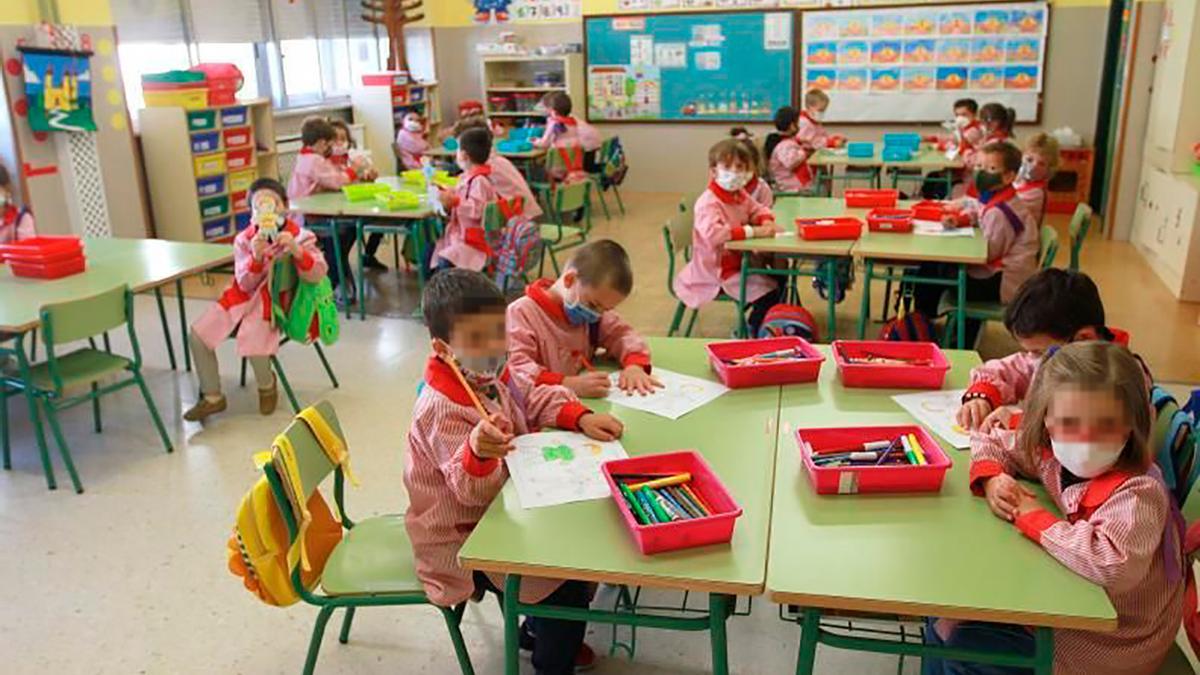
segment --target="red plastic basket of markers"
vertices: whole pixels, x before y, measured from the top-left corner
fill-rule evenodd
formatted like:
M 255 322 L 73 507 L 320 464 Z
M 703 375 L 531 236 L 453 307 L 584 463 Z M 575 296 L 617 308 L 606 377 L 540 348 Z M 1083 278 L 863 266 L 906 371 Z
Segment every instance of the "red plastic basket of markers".
M 744 513 L 702 456 L 694 451 L 686 450 L 610 461 L 602 464 L 602 470 L 624 522 L 641 553 L 648 555 L 673 550 L 726 543 L 731 540 L 736 519 Z M 655 522 L 648 523 L 630 506 L 620 486 L 626 487 L 658 477 L 673 476 L 688 473 L 690 480 L 683 484 L 688 490 L 670 490 L 670 502 L 665 495 L 655 511 L 668 516 L 684 514 L 664 522 L 653 516 L 648 517 Z M 645 502 L 639 502 L 640 513 L 646 513 Z
M 825 357 L 803 338 L 791 336 L 777 338 L 718 342 L 705 345 L 712 369 L 726 386 L 734 389 L 761 386 L 791 384 L 815 381 Z
M 862 341 L 847 341 L 835 340 L 832 344 L 833 356 L 844 386 L 863 388 L 895 388 L 940 389 L 950 368 L 949 362 L 937 344 L 930 342 Z
M 848 189 L 844 191 L 845 206 L 854 208 L 895 207 L 899 198 L 899 191 L 895 189 L 873 189 L 858 188 L 854 189 Z
M 879 232 L 907 233 L 913 231 L 914 212 L 907 209 L 887 208 L 879 207 L 871 210 L 867 215 L 867 221 L 870 232 Z
M 825 240 L 858 239 L 861 234 L 862 226 L 862 221 L 854 217 L 831 217 L 829 218 L 796 218 L 795 223 L 799 237 L 806 240 Z
M 871 427 L 800 429 L 795 433 L 801 459 L 817 494 L 895 493 L 900 492 L 939 492 L 952 461 L 928 432 L 918 424 Z M 899 438 L 915 438 L 920 451 L 920 459 L 909 453 Z M 858 461 L 839 458 L 849 452 L 862 452 Z M 881 447 L 875 450 L 862 450 L 866 447 Z M 879 457 L 885 453 L 881 464 Z

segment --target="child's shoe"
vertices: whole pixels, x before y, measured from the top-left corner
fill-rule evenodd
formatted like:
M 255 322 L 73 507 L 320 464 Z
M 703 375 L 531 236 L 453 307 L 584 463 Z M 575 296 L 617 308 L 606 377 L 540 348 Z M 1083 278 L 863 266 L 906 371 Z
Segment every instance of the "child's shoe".
M 220 395 L 219 398 L 211 399 L 207 396 L 202 395 L 200 399 L 194 406 L 184 413 L 183 419 L 190 422 L 199 422 L 214 414 L 225 411 L 227 407 L 227 402 L 224 395 Z
M 378 271 L 386 271 L 389 269 L 387 265 L 378 260 L 377 256 L 366 256 L 363 260 L 363 268 Z
M 258 391 L 259 399 L 259 411 L 262 416 L 270 415 L 275 411 L 278 399 L 278 391 L 277 382 L 273 382 L 269 388 L 265 389 L 260 388 Z

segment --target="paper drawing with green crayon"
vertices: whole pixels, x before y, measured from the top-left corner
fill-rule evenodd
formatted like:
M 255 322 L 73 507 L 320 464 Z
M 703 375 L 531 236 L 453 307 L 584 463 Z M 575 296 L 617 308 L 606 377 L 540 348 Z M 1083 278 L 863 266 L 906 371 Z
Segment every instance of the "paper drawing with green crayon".
M 533 508 L 609 497 L 609 491 L 600 467 L 606 461 L 628 457 L 620 442 L 599 442 L 579 433 L 555 431 L 518 436 L 513 441 L 514 449 L 505 460 L 523 508 Z

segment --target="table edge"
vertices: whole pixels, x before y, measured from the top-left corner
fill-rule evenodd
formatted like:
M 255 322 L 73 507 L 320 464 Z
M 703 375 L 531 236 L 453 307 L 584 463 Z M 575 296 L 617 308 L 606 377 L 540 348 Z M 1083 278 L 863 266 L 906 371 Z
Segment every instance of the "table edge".
M 762 595 L 765 590 L 765 563 L 763 581 L 758 583 L 726 582 L 624 572 L 613 572 L 540 565 L 527 563 L 501 562 L 492 560 L 466 557 L 459 554 L 459 564 L 467 570 L 567 580 L 577 580 L 600 583 L 639 585 L 668 589 L 753 596 Z

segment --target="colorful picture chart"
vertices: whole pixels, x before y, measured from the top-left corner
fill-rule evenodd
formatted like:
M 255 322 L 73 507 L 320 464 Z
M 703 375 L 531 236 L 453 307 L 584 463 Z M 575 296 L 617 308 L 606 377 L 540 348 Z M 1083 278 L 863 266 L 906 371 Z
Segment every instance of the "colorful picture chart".
M 626 458 L 627 454 L 620 442 L 599 442 L 577 432 L 547 432 L 518 436 L 513 440 L 514 450 L 504 458 L 516 489 L 522 508 L 534 508 L 604 498 L 611 494 L 600 467 L 605 461 Z
M 813 10 L 802 13 L 801 76 L 803 89 L 818 88 L 830 92 L 831 104 L 825 119 L 836 122 L 936 122 L 949 118 L 954 99 L 970 96 L 982 103 L 995 101 L 1016 109 L 1018 122 L 1037 119 L 1045 68 L 1048 10 L 1046 1 L 878 8 Z

